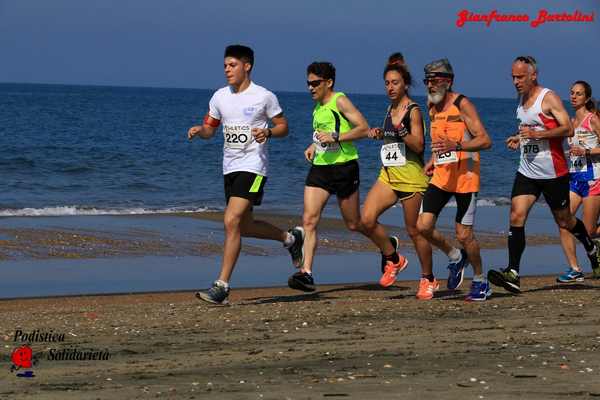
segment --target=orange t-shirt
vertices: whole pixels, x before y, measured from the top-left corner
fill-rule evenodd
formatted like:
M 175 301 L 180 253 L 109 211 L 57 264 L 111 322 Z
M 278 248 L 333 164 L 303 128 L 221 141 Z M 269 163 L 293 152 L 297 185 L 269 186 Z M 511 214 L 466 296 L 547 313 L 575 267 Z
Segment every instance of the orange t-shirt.
M 478 152 L 460 151 L 452 151 L 441 154 L 434 154 L 434 166 L 433 176 L 430 183 L 447 192 L 462 193 L 469 193 L 478 192 L 480 187 L 480 160 Z M 464 96 L 459 94 L 447 110 L 438 113 L 432 105 L 429 110 L 431 125 L 430 130 L 432 141 L 443 139 L 464 143 L 472 138 L 460 114 L 459 105 Z

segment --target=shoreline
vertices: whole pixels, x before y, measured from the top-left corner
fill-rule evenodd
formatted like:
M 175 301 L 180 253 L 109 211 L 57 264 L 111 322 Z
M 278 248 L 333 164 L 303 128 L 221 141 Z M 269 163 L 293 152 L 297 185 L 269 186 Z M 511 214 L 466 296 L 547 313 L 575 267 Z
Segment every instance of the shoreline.
M 222 257 L 223 230 L 221 213 L 200 213 L 193 215 L 108 216 L 24 217 L 2 220 L 0 231 L 0 279 L 0 298 L 16 298 L 63 295 L 147 292 L 202 289 L 208 287 L 217 276 Z M 346 282 L 377 282 L 380 276 L 379 254 L 374 245 L 360 234 L 348 232 L 338 214 L 330 210 L 325 213 L 319 232 L 319 243 L 314 268 L 316 285 Z M 251 287 L 274 287 L 285 285 L 289 276 L 295 272 L 287 252 L 279 242 L 244 238 L 241 255 L 231 282 L 232 288 Z M 523 275 L 555 275 L 564 271 L 566 264 L 556 236 L 550 234 L 557 229 L 547 209 L 539 207 L 530 214 L 531 226 L 527 228 L 528 246 L 524 255 Z M 484 270 L 505 267 L 507 253 L 505 228 L 498 223 L 507 217 L 508 207 L 483 207 L 478 210 L 476 234 L 481 243 Z M 384 214 L 380 221 L 391 233 L 400 237 L 402 254 L 409 260 L 409 266 L 398 278 L 404 281 L 420 278 L 420 266 L 418 258 L 403 226 L 403 209 L 396 206 Z M 300 221 L 299 215 L 257 212 L 256 219 L 265 219 L 285 230 Z M 438 227 L 450 237 L 454 236 L 454 208 L 441 212 Z M 438 279 L 447 277 L 447 258 L 442 252 L 433 251 L 434 274 Z M 590 270 L 583 253 L 578 248 L 585 272 Z
M 222 224 L 223 212 L 212 212 L 101 216 L 36 217 L 13 217 L 0 227 L 0 260 L 91 259 L 118 257 L 163 256 L 212 256 L 221 254 L 223 231 Z M 323 216 L 319 226 L 319 251 L 330 254 L 341 251 L 372 252 L 377 250 L 374 244 L 362 235 L 349 232 L 339 217 Z M 506 243 L 505 232 L 484 227 L 475 231 L 482 249 L 503 249 Z M 255 212 L 255 219 L 265 220 L 284 230 L 301 223 L 301 217 L 296 215 L 262 212 Z M 413 245 L 400 221 L 388 215 L 382 218 L 382 223 L 390 235 L 397 235 L 400 240 L 400 246 L 413 252 Z M 257 255 L 273 255 L 273 245 L 267 241 L 244 239 L 241 253 Z M 541 232 L 535 232 L 527 236 L 528 246 L 559 244 L 558 237 Z M 440 223 L 439 230 L 450 237 L 454 236 L 452 227 Z M 401 209 L 387 213 L 395 216 Z
M 138 296 L 167 296 L 171 295 L 178 296 L 182 294 L 186 294 L 193 297 L 197 289 L 166 289 L 164 290 L 134 291 L 86 293 L 76 294 L 63 294 L 19 297 L 0 297 L 0 304 L 4 302 L 38 300 L 44 300 L 83 299 L 101 297 Z M 569 283 L 558 283 L 555 279 L 557 274 L 543 274 L 521 275 L 521 280 L 549 281 L 553 282 L 555 286 L 567 289 L 571 286 L 585 285 L 597 283 L 600 287 L 600 279 L 592 279 L 591 274 L 587 273 L 583 282 Z M 276 292 L 291 291 L 299 296 L 305 295 L 310 297 L 311 293 L 306 293 L 288 288 L 286 285 L 274 285 L 231 287 L 231 293 L 242 292 L 238 295 L 243 297 L 245 293 L 259 291 L 271 291 Z M 380 287 L 375 280 L 360 282 L 344 282 L 328 283 L 319 285 L 314 293 L 339 287 L 364 287 L 371 286 L 384 292 L 386 288 Z M 394 286 L 417 288 L 419 281 L 414 279 L 397 279 Z M 443 288 L 446 279 L 440 277 L 438 280 L 440 283 L 440 290 L 445 291 Z M 461 286 L 463 292 L 468 289 L 465 285 L 470 279 L 465 276 L 465 280 Z M 494 292 L 503 290 L 493 285 Z M 522 290 L 522 294 L 527 293 L 529 290 Z

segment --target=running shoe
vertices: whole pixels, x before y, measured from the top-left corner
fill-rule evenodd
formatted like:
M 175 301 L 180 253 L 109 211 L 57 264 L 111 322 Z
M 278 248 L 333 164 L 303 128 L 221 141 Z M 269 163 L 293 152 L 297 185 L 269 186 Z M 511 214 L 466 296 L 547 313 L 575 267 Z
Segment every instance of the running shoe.
M 294 236 L 295 240 L 291 246 L 287 248 L 292 258 L 293 265 L 297 268 L 302 267 L 304 262 L 304 252 L 303 248 L 305 233 L 302 227 L 297 226 L 287 231 Z
M 205 290 L 198 291 L 195 296 L 199 299 L 213 304 L 224 305 L 228 304 L 228 299 L 230 289 L 224 285 L 219 281 L 215 281 L 209 289 Z
M 400 242 L 399 241 L 398 237 L 394 236 L 390 236 L 389 239 L 393 247 L 395 252 L 398 252 Z M 382 252 L 381 254 L 381 274 L 385 273 L 385 269 L 387 262 Z
M 562 283 L 584 282 L 584 276 L 583 272 L 575 270 L 574 268 L 570 267 L 566 270 L 566 272 L 561 275 L 557 277 L 557 282 Z
M 439 282 L 435 279 L 431 282 L 426 278 L 421 278 L 416 296 L 420 300 L 428 300 L 433 298 L 435 291 L 439 290 Z
M 512 269 L 508 268 L 499 271 L 493 270 L 488 271 L 488 278 L 489 282 L 497 286 L 502 287 L 508 291 L 517 294 L 521 292 L 520 287 L 520 279 L 518 273 Z
M 297 272 L 291 276 L 288 280 L 288 286 L 293 289 L 300 290 L 306 292 L 312 292 L 316 290 L 313 278 L 311 274 L 304 272 Z
M 454 290 L 458 288 L 462 283 L 464 274 L 464 269 L 469 265 L 467 254 L 464 249 L 460 249 L 461 257 L 460 261 L 454 262 L 450 262 L 448 266 L 449 274 L 447 282 L 447 288 L 450 290 Z
M 395 265 L 392 261 L 388 261 L 385 267 L 385 271 L 381 278 L 379 282 L 382 287 L 388 287 L 395 283 L 397 274 L 402 271 L 406 268 L 408 264 L 408 260 L 402 255 L 398 255 L 400 260 Z
M 486 281 L 472 281 L 469 293 L 465 299 L 467 301 L 485 301 L 492 294 L 492 290 L 489 283 Z

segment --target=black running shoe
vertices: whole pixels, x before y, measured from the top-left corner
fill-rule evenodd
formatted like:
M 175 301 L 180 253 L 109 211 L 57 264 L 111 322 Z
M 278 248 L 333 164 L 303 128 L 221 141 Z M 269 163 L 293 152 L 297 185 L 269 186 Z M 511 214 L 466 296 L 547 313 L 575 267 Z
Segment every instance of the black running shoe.
M 398 237 L 394 236 L 390 236 L 389 239 L 396 252 L 397 253 L 399 249 L 399 241 Z M 385 273 L 385 267 L 387 263 L 387 262 L 383 253 L 381 253 L 381 274 Z
M 305 272 L 297 272 L 291 276 L 288 280 L 288 286 L 293 289 L 300 290 L 306 292 L 312 292 L 316 290 L 316 289 L 312 275 Z
M 213 304 L 224 305 L 228 304 L 229 287 L 225 287 L 220 281 L 215 281 L 209 289 L 198 291 L 195 296 L 199 299 Z
M 488 278 L 489 282 L 497 286 L 502 287 L 506 290 L 513 293 L 518 294 L 521 292 L 520 287 L 520 279 L 518 273 L 508 267 L 508 268 L 499 271 L 493 270 L 488 271 Z
M 305 233 L 302 227 L 297 226 L 287 231 L 295 238 L 294 244 L 287 248 L 292 258 L 293 265 L 297 268 L 302 267 L 304 262 L 304 252 L 303 248 L 304 240 Z

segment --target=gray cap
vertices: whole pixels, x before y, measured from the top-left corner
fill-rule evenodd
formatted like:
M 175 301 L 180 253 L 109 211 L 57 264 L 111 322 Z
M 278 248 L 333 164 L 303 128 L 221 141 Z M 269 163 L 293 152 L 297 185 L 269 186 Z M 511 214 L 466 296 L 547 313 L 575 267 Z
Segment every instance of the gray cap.
M 427 77 L 435 77 L 435 76 L 451 78 L 454 77 L 453 69 L 448 59 L 444 58 L 442 59 L 436 60 L 428 64 L 424 68 L 426 78 Z

